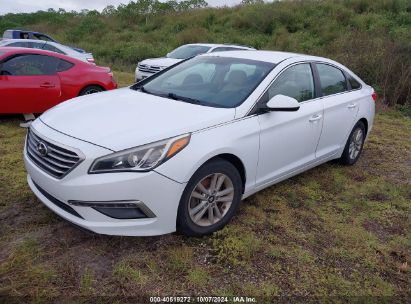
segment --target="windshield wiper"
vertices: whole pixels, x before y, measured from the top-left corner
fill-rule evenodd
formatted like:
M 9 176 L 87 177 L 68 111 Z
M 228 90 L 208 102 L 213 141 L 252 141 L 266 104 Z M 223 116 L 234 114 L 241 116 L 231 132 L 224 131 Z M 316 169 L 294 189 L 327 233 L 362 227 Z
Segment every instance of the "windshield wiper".
M 168 93 L 167 96 L 172 99 L 190 103 L 195 104 L 201 104 L 202 102 L 202 101 L 192 98 L 178 95 L 174 93 Z
M 150 92 L 145 89 L 144 86 L 142 86 L 138 87 L 139 90 L 144 93 L 150 94 Z
M 136 91 L 140 91 L 146 93 L 151 93 L 149 92 L 145 89 L 143 85 L 138 85 L 136 84 L 132 86 L 129 88 Z
M 170 98 L 172 99 L 181 101 L 194 104 L 202 104 L 202 101 L 192 98 L 178 95 L 174 93 L 172 93 L 160 94 L 149 91 L 143 86 L 138 86 L 132 89 L 137 90 L 138 90 L 144 93 L 157 96 Z
M 141 92 L 152 95 L 158 95 L 152 92 L 147 90 L 147 88 L 146 90 L 144 86 L 139 86 L 133 89 L 138 90 Z

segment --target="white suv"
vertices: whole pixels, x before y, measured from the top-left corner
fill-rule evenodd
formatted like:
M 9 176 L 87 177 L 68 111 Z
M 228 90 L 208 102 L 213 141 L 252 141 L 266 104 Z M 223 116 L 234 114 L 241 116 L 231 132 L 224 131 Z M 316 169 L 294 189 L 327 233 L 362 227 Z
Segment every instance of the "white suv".
M 136 82 L 140 81 L 156 73 L 185 59 L 206 53 L 222 52 L 227 51 L 250 50 L 256 50 L 253 48 L 244 46 L 224 44 L 199 44 L 189 44 L 183 45 L 174 50 L 166 55 L 166 57 L 147 59 L 138 63 L 135 72 L 135 78 Z

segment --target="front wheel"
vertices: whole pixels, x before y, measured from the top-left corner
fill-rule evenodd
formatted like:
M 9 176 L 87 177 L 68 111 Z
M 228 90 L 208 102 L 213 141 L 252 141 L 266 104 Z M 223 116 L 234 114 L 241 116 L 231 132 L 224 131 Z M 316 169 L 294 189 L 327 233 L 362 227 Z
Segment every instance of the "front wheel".
M 188 183 L 183 193 L 178 210 L 177 223 L 177 230 L 185 235 L 198 236 L 210 234 L 220 229 L 228 223 L 235 213 L 241 201 L 242 189 L 242 181 L 239 172 L 231 163 L 221 159 L 215 159 L 202 166 L 192 177 Z
M 363 149 L 364 142 L 366 137 L 365 126 L 363 122 L 359 121 L 354 127 L 350 134 L 346 144 L 342 155 L 340 159 L 340 163 L 346 165 L 354 165 L 358 160 L 360 156 Z

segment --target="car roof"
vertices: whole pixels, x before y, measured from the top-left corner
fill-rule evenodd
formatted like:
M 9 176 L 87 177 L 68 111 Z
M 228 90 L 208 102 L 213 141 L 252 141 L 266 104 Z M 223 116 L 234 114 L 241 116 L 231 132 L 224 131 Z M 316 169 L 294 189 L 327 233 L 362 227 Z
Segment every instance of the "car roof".
M 205 43 L 191 43 L 186 45 L 193 45 L 206 46 L 211 48 L 218 47 L 234 47 L 248 49 L 253 49 L 252 47 L 240 45 L 232 44 L 223 44 Z
M 287 59 L 299 57 L 302 59 L 313 60 L 331 61 L 328 59 L 314 56 L 288 52 L 272 51 L 268 51 L 253 50 L 249 51 L 231 51 L 210 53 L 204 54 L 199 56 L 215 56 L 232 58 L 247 59 L 277 64 L 282 61 Z
M 3 55 L 7 56 L 13 54 L 33 54 L 46 55 L 63 59 L 70 62 L 78 64 L 79 63 L 84 64 L 88 64 L 80 60 L 69 56 L 54 52 L 50 51 L 31 48 L 15 47 L 9 47 L 5 46 L 5 47 L 0 46 L 0 52 L 2 52 L 1 56 L 2 55 Z

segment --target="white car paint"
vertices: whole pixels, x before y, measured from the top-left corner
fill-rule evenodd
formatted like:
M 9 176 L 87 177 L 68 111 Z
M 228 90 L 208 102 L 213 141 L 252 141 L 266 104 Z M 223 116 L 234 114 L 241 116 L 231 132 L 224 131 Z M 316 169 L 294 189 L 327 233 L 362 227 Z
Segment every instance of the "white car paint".
M 199 130 L 209 126 L 233 120 L 235 115 L 235 109 L 223 109 L 208 107 L 200 107 L 196 105 L 133 91 L 128 88 L 116 90 L 103 92 L 98 100 L 89 95 L 84 98 L 77 98 L 59 105 L 41 116 L 41 121 L 64 133 L 69 134 L 77 138 L 106 147 L 114 151 L 118 151 L 182 134 Z M 115 128 L 101 132 L 113 117 L 113 99 L 116 99 L 115 107 L 119 110 L 122 119 L 115 122 Z M 159 120 L 165 126 L 173 126 L 173 128 L 158 128 Z M 90 115 L 96 108 L 100 108 L 98 115 Z M 152 118 L 151 113 L 157 113 L 155 121 Z M 67 124 L 67 121 L 76 121 L 76 124 Z M 152 130 L 149 132 L 141 134 L 144 129 Z M 139 118 L 135 120 L 135 113 L 138 113 Z M 87 124 L 87 133 L 83 130 Z M 183 118 L 185 123 L 181 124 Z M 114 136 L 117 140 L 113 141 Z
M 0 46 L 17 47 L 25 47 L 39 49 L 43 49 L 60 53 L 79 60 L 93 64 L 95 65 L 93 55 L 90 53 L 83 53 L 76 50 L 70 47 L 54 42 L 41 40 L 31 39 L 4 39 L 0 41 Z
M 214 108 L 190 104 L 131 90 L 127 88 L 73 99 L 48 111 L 33 122 L 32 129 L 39 137 L 60 146 L 72 147 L 84 153 L 84 160 L 62 179 L 54 178 L 35 164 L 28 156 L 26 147 L 24 157 L 30 187 L 39 199 L 56 213 L 73 223 L 98 233 L 114 235 L 155 235 L 175 232 L 177 212 L 181 196 L 188 182 L 198 168 L 212 158 L 222 154 L 230 154 L 238 158 L 244 166 L 246 178 L 243 199 L 266 187 L 318 165 L 340 157 L 352 128 L 361 118 L 366 120 L 370 133 L 375 113 L 375 106 L 372 96 L 373 90 L 347 68 L 329 59 L 290 53 L 261 51 L 237 51 L 200 55 L 250 59 L 274 63 L 275 67 L 241 105 L 233 109 Z M 257 101 L 280 74 L 297 63 L 320 62 L 335 66 L 352 76 L 362 87 L 358 89 L 301 102 L 299 110 L 294 112 L 278 112 L 256 113 L 252 111 Z M 192 133 L 189 144 L 172 158 L 149 172 L 116 172 L 101 174 L 89 174 L 89 170 L 95 159 L 121 150 L 188 133 Z M 55 205 L 34 185 L 33 181 L 45 191 L 65 204 L 71 200 L 99 202 L 103 201 L 140 200 L 155 214 L 154 218 L 118 220 L 108 217 L 90 207 L 71 206 L 82 218 L 76 217 Z
M 162 70 L 184 60 L 185 59 L 181 59 L 169 58 L 167 53 L 167 57 L 153 58 L 146 59 L 138 63 L 135 70 L 135 78 L 136 82 L 140 81 L 145 78 L 151 76 L 157 72 Z M 256 50 L 249 47 L 235 45 L 225 44 L 215 44 L 197 43 L 195 44 L 189 44 L 186 46 L 202 46 L 209 47 L 209 50 L 205 53 L 211 53 L 215 52 L 219 48 L 231 48 L 239 50 Z

